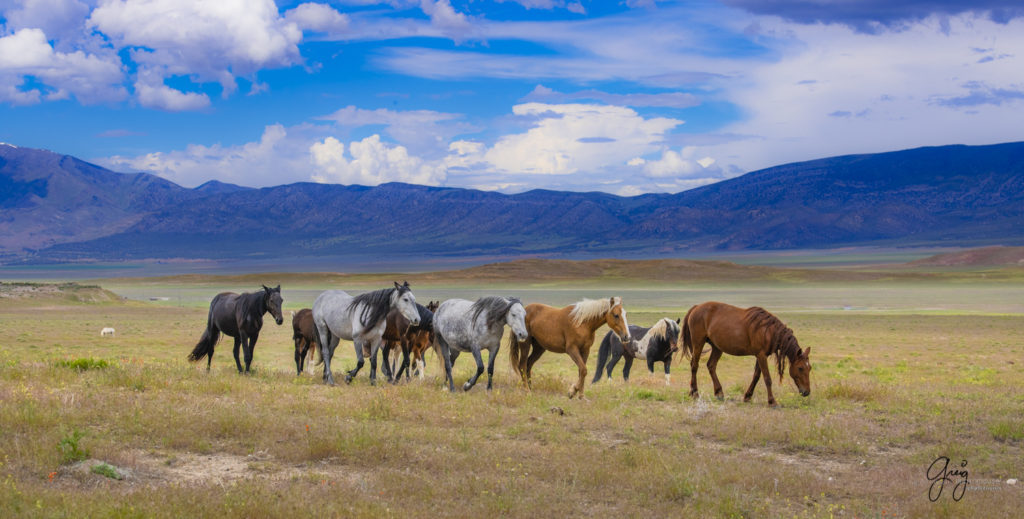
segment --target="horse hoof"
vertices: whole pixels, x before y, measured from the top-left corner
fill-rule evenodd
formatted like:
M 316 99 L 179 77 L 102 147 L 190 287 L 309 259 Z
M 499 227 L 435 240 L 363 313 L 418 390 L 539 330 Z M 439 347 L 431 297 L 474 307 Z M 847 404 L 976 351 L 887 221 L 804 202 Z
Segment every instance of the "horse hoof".
M 689 394 L 690 397 L 694 399 L 698 399 L 699 397 L 699 393 L 696 391 L 691 391 Z
M 469 391 L 473 386 L 469 383 L 467 381 L 462 387 L 463 391 Z
M 778 402 L 773 401 L 771 402 L 768 403 L 768 404 L 770 408 L 777 408 L 779 407 L 777 403 Z
M 751 396 L 744 396 L 743 401 L 745 403 L 749 403 L 751 400 Z
M 346 384 L 350 384 L 352 380 L 352 376 L 350 375 L 346 375 L 345 378 L 345 382 Z
M 716 393 L 715 396 L 715 398 L 719 401 L 724 401 L 724 394 L 720 393 Z

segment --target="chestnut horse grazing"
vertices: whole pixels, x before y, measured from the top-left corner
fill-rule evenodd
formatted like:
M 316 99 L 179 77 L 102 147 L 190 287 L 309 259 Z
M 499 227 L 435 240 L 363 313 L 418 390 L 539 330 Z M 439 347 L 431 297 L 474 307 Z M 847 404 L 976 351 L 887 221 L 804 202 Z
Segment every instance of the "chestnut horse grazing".
M 777 405 L 772 393 L 772 385 L 767 359 L 770 355 L 774 355 L 781 381 L 786 361 L 790 362 L 789 372 L 801 395 L 807 397 L 810 393 L 810 376 L 811 366 L 809 359 L 810 347 L 805 350 L 801 349 L 791 329 L 786 326 L 776 317 L 762 308 L 754 307 L 745 309 L 718 302 L 707 302 L 690 308 L 684 320 L 682 333 L 683 345 L 683 355 L 691 360 L 691 384 L 690 397 L 699 397 L 696 379 L 700 358 L 705 342 L 709 343 L 712 349 L 707 366 L 714 385 L 715 396 L 720 400 L 725 396 L 716 374 L 717 363 L 723 352 L 738 356 L 755 355 L 756 361 L 752 382 L 744 395 L 744 402 L 749 402 L 760 376 L 764 376 L 769 406 Z
M 527 304 L 525 321 L 528 338 L 521 342 L 513 335 L 510 340 L 510 360 L 513 368 L 518 372 L 527 388 L 531 388 L 532 367 L 545 350 L 569 355 L 578 367 L 579 375 L 577 383 L 570 387 L 568 395 L 570 399 L 577 395 L 582 398 L 587 369 L 586 364 L 597 329 L 606 324 L 619 335 L 623 342 L 629 343 L 631 335 L 620 296 L 607 299 L 591 300 L 586 299 L 561 309 L 538 303 Z

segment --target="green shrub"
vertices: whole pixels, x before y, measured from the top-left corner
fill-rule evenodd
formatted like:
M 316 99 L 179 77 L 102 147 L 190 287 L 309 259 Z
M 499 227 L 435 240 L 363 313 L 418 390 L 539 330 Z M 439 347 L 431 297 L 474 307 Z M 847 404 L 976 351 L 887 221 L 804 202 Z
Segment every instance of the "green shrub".
M 84 460 L 88 457 L 88 451 L 79 444 L 84 435 L 81 431 L 75 429 L 63 437 L 58 444 L 58 448 L 61 454 L 61 460 L 63 464 L 73 463 Z
M 85 371 L 95 369 L 104 369 L 110 366 L 109 362 L 103 359 L 83 358 L 75 359 L 60 360 L 55 362 L 55 366 L 81 371 Z

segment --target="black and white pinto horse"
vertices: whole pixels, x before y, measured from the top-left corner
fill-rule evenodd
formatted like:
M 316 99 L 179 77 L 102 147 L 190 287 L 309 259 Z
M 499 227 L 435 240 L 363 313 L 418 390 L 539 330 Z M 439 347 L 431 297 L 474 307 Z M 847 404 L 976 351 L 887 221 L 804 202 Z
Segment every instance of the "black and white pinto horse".
M 346 374 L 345 380 L 348 384 L 363 366 L 365 356 L 369 356 L 371 365 L 370 382 L 376 384 L 376 361 L 386 323 L 387 314 L 393 309 L 397 309 L 414 325 L 419 324 L 420 318 L 415 299 L 407 281 L 402 286 L 395 282 L 394 287 L 369 292 L 354 297 L 341 290 L 329 290 L 322 293 L 315 301 L 312 309 L 314 322 L 318 333 L 324 367 L 323 379 L 326 384 L 335 385 L 331 368 L 331 359 L 340 339 L 353 341 L 358 365 Z
M 279 285 L 274 289 L 264 286 L 262 291 L 239 294 L 226 292 L 216 295 L 211 302 L 209 310 L 207 327 L 188 358 L 192 362 L 200 361 L 204 357 L 208 358 L 207 370 L 209 371 L 213 353 L 221 333 L 234 338 L 233 354 L 239 374 L 244 372 L 239 357 L 240 345 L 243 349 L 245 362 L 244 373 L 249 373 L 254 351 L 263 322 L 263 315 L 269 311 L 279 326 L 283 323 L 281 290 Z
M 491 391 L 495 358 L 499 349 L 505 326 L 509 326 L 517 341 L 525 341 L 528 336 L 525 323 L 526 312 L 519 299 L 496 297 L 481 297 L 475 302 L 462 299 L 449 299 L 442 303 L 434 315 L 434 340 L 445 366 L 446 377 L 450 391 L 454 391 L 452 367 L 460 352 L 471 352 L 477 364 L 477 371 L 463 386 L 464 391 L 471 390 L 484 370 L 481 352 L 485 348 L 489 351 L 487 389 Z
M 668 318 L 663 318 L 649 328 L 629 325 L 630 336 L 634 338 L 629 345 L 629 352 L 625 352 L 621 341 L 615 333 L 609 332 L 603 339 L 598 354 L 598 361 L 595 376 L 592 383 L 597 383 L 605 372 L 605 366 L 608 361 L 606 372 L 610 380 L 613 369 L 622 356 L 626 357 L 623 369 L 623 379 L 628 381 L 631 368 L 634 358 L 646 360 L 649 371 L 654 373 L 654 362 L 663 362 L 666 384 L 670 383 L 670 368 L 673 354 L 678 350 L 678 339 L 680 334 L 679 319 L 674 321 Z

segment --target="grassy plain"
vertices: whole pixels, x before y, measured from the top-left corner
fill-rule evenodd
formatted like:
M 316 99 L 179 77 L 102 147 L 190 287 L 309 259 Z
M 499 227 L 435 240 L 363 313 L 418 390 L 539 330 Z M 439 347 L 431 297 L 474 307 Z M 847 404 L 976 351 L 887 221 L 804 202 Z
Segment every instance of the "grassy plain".
M 0 300 L 0 512 L 1 516 L 176 517 L 270 517 L 312 513 L 332 517 L 608 516 L 827 517 L 1014 517 L 1024 505 L 1024 488 L 1004 482 L 1024 475 L 1024 301 L 1019 270 L 983 272 L 885 274 L 869 279 L 804 274 L 708 277 L 681 282 L 611 275 L 541 276 L 517 283 L 511 278 L 449 274 L 410 276 L 419 301 L 497 293 L 556 304 L 613 294 L 624 296 L 632 323 L 649 324 L 664 315 L 680 317 L 690 305 L 710 299 L 769 308 L 793 328 L 803 346 L 813 346 L 812 395 L 801 399 L 790 381 L 773 378 L 781 409 L 768 409 L 762 385 L 748 405 L 740 400 L 752 373 L 752 358 L 725 357 L 718 366 L 726 401 L 709 400 L 710 381 L 703 364 L 698 374 L 702 400 L 688 399 L 689 368 L 676 363 L 670 385 L 638 364 L 628 385 L 617 379 L 587 386 L 587 401 L 565 399 L 576 368 L 565 355 L 547 354 L 537 363 L 532 393 L 517 386 L 502 349 L 493 392 L 446 393 L 432 354 L 425 381 L 370 387 L 365 369 L 350 386 L 325 387 L 310 373 L 295 377 L 290 326 L 266 325 L 255 354 L 255 376 L 236 375 L 228 341 L 221 341 L 210 373 L 184 360 L 205 325 L 205 306 L 215 292 L 283 283 L 286 311 L 308 307 L 322 288 L 358 291 L 379 287 L 393 276 L 273 275 L 108 280 L 98 284 L 130 300 L 47 297 Z M 951 471 L 966 459 L 970 482 L 961 500 L 952 499 L 956 478 L 931 502 L 926 471 L 939 456 L 949 456 Z M 350 344 L 340 346 L 337 363 L 347 369 L 355 363 Z M 463 355 L 456 366 L 457 385 L 470 375 L 472 361 Z M 100 460 L 128 474 L 120 480 L 103 475 Z M 114 339 L 98 335 L 105 325 L 118 329 Z

